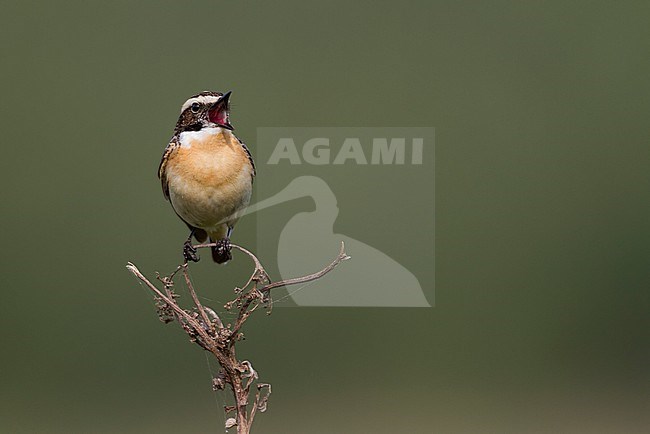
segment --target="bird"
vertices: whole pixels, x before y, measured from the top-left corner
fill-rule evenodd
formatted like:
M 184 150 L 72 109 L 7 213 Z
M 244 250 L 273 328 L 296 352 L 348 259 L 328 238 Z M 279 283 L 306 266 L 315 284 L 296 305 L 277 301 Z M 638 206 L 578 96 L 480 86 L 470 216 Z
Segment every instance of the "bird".
M 232 259 L 230 239 L 234 226 L 250 202 L 256 172 L 254 160 L 248 148 L 234 133 L 234 128 L 230 122 L 230 108 L 229 101 L 232 90 L 225 93 L 205 91 L 190 97 L 184 102 L 171 139 L 163 152 L 158 172 L 164 196 L 170 203 L 174 211 L 189 228 L 190 233 L 183 246 L 183 256 L 186 263 L 190 261 L 196 262 L 200 259 L 192 242 L 193 236 L 199 243 L 208 239 L 216 245 L 210 248 L 214 262 L 222 264 Z

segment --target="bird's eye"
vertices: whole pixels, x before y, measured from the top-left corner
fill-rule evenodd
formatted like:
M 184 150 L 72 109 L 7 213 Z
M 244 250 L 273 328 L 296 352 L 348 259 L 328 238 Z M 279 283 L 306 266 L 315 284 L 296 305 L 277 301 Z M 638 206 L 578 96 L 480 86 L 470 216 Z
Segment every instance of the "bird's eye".
M 194 113 L 198 113 L 198 112 L 200 108 L 200 104 L 196 102 L 191 105 L 191 111 Z

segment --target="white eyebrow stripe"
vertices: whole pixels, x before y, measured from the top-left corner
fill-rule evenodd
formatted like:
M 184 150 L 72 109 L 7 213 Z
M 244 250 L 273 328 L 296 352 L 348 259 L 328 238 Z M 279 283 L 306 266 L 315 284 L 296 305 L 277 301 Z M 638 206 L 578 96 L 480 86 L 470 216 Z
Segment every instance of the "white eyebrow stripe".
M 220 98 L 219 96 L 214 96 L 208 95 L 206 96 L 201 96 L 193 98 L 188 99 L 183 105 L 181 109 L 181 113 L 187 109 L 189 107 L 195 102 L 197 102 L 203 104 L 213 104 L 217 102 Z

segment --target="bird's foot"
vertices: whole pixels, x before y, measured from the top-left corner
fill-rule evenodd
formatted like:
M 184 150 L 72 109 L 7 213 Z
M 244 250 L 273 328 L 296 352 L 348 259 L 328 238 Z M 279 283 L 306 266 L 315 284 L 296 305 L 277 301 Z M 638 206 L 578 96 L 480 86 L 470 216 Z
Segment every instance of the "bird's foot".
M 183 248 L 183 256 L 186 263 L 191 261 L 192 262 L 198 262 L 200 258 L 197 254 L 197 250 L 192 244 L 190 239 L 189 239 L 184 243 Z
M 228 261 L 232 259 L 230 238 L 222 238 L 216 242 L 215 253 L 219 259 L 218 263 L 223 263 Z

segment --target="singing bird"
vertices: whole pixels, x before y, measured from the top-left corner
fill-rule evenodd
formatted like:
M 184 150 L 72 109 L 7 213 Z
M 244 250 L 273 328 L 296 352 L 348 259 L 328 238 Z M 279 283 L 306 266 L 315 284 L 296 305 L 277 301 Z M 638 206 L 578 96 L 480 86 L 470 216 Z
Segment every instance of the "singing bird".
M 235 224 L 250 202 L 255 171 L 254 161 L 246 145 L 235 136 L 230 120 L 229 105 L 230 91 L 225 93 L 205 91 L 191 97 L 184 103 L 172 137 L 163 154 L 158 173 L 165 198 L 170 201 L 174 212 L 189 226 L 190 234 L 184 244 L 183 253 L 185 260 L 197 262 L 199 258 L 191 242 L 193 236 L 201 243 L 208 238 L 217 244 L 212 250 L 212 259 L 219 264 L 224 263 L 232 258 L 230 250 L 230 237 Z

